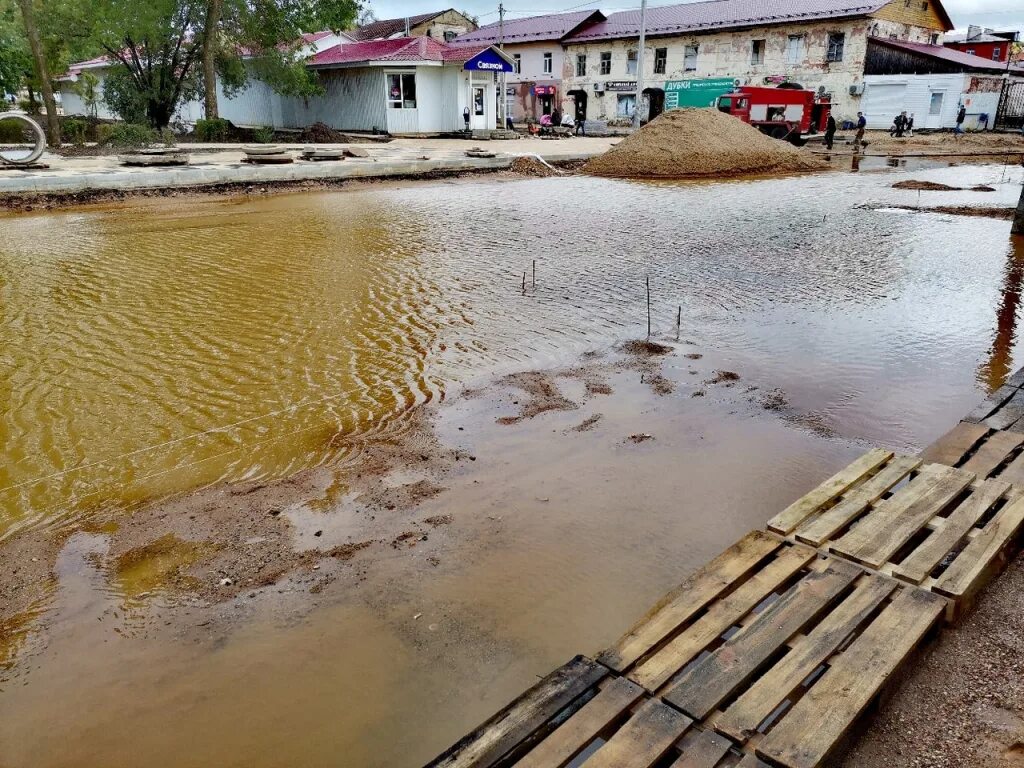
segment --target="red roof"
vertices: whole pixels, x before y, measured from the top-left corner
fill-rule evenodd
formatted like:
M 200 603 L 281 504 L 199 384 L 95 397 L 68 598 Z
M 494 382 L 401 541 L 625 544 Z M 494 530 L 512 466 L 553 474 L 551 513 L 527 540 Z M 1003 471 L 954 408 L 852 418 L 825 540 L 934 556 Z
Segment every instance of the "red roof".
M 872 37 L 871 42 L 882 44 L 953 64 L 961 67 L 965 70 L 975 70 L 1024 74 L 1024 69 L 1010 65 L 1008 69 L 1006 63 L 975 55 L 941 45 L 934 45 Z
M 500 37 L 506 43 L 520 43 L 536 41 L 557 41 L 575 31 L 583 24 L 589 22 L 596 23 L 604 20 L 605 16 L 600 11 L 587 10 L 568 13 L 544 15 L 504 21 L 503 25 L 496 22 L 459 36 L 452 42 L 456 45 L 479 43 L 497 44 Z
M 355 40 L 364 41 L 389 38 L 395 35 L 404 33 L 407 19 L 406 17 L 378 20 L 357 28 L 349 33 Z M 454 9 L 449 8 L 435 12 L 416 15 L 408 17 L 408 21 L 410 28 L 431 20 Z
M 648 8 L 646 22 L 647 36 L 674 35 L 682 33 L 778 24 L 788 24 L 807 21 L 858 17 L 874 13 L 886 5 L 889 0 L 771 0 L 707 0 L 699 2 Z M 640 14 L 638 10 L 609 14 L 606 20 L 586 27 L 568 37 L 565 42 L 583 42 L 593 40 L 638 37 L 640 25 Z
M 464 62 L 491 46 L 457 47 L 442 43 L 432 38 L 424 37 L 403 37 L 393 39 L 346 43 L 327 49 L 313 56 L 307 63 L 312 67 L 362 63 L 374 61 L 405 61 Z

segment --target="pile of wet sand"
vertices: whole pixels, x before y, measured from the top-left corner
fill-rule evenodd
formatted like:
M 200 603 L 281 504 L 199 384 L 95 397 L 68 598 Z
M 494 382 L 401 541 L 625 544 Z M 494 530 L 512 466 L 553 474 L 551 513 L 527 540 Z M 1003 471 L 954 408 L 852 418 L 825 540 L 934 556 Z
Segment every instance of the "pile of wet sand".
M 827 164 L 787 143 L 771 138 L 736 118 L 712 109 L 683 109 L 666 112 L 604 154 L 589 161 L 583 170 L 594 175 L 614 177 L 659 178 L 724 177 L 766 173 L 791 172 L 826 169 Z
M 928 191 L 963 191 L 967 190 L 972 191 L 989 192 L 996 191 L 993 187 L 985 185 L 979 185 L 968 188 L 947 185 L 942 183 L 917 180 L 906 180 L 892 184 L 893 189 Z
M 518 174 L 539 178 L 551 177 L 560 175 L 558 171 L 546 165 L 535 158 L 527 156 L 522 156 L 515 159 L 510 167 L 511 171 Z

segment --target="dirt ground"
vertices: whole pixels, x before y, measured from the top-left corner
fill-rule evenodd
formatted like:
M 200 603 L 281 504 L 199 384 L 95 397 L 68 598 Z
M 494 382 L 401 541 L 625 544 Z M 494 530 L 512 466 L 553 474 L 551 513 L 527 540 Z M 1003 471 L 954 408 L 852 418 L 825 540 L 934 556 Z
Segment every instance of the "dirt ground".
M 1017 768 L 1024 765 L 1024 556 L 1018 558 L 987 590 L 976 609 L 957 627 L 947 628 L 921 656 L 888 701 L 883 704 L 840 764 L 841 768 Z
M 1017 133 L 999 133 L 990 131 L 969 133 L 958 136 L 949 131 L 920 134 L 910 137 L 898 138 L 890 137 L 887 131 L 868 131 L 865 135 L 864 154 L 869 155 L 912 156 L 971 156 L 988 154 L 1003 155 L 1020 155 L 1024 160 L 1024 135 Z M 838 143 L 837 148 L 840 153 L 852 152 L 853 132 L 843 136 L 848 143 Z M 827 152 L 822 148 L 814 149 L 816 153 Z

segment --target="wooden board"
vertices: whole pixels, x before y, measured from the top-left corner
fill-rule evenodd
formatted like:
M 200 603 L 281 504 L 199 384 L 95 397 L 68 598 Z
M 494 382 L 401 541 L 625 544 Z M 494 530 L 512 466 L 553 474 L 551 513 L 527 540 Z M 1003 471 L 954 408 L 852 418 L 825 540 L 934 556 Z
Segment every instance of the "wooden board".
M 582 656 L 578 656 L 550 674 L 510 704 L 428 764 L 428 768 L 486 768 L 509 764 L 507 757 L 553 720 L 561 712 L 592 691 L 598 683 L 609 675 L 608 670 L 598 663 Z
M 962 419 L 962 421 L 972 423 L 980 423 L 997 411 L 1007 402 L 1008 402 L 1017 391 L 1019 387 L 1008 383 L 997 390 L 990 395 Z M 1018 374 L 1024 372 L 1023 368 Z
M 719 763 L 729 752 L 732 745 L 729 740 L 711 731 L 693 731 L 685 737 L 680 747 L 681 755 L 676 761 L 672 763 L 671 768 L 715 768 Z
M 755 530 L 685 580 L 679 587 L 664 598 L 611 648 L 598 655 L 599 662 L 616 671 L 623 672 L 639 658 L 670 636 L 733 583 L 736 579 L 741 578 L 783 545 L 778 538 Z
M 756 753 L 763 759 L 776 762 L 787 768 L 819 768 L 871 701 L 877 696 L 886 680 L 894 673 L 936 623 L 946 606 L 941 597 L 913 588 L 908 588 L 901 592 L 845 651 L 833 658 L 827 671 L 787 713 L 757 746 Z
M 664 695 L 666 700 L 697 720 L 705 718 L 749 680 L 759 667 L 784 648 L 786 643 L 833 603 L 862 573 L 859 568 L 841 561 L 832 561 L 824 570 L 812 572 L 756 617 L 753 622 L 728 640 L 721 646 L 689 667 L 672 685 Z
M 634 716 L 599 749 L 586 760 L 586 768 L 652 768 L 693 723 L 689 718 L 656 699 L 651 699 L 643 703 Z
M 1024 415 L 1024 391 L 1018 389 L 1007 402 L 982 422 L 986 426 L 998 430 L 1007 430 L 1014 426 Z
M 709 644 L 735 624 L 782 585 L 806 567 L 817 556 L 814 550 L 799 545 L 781 548 L 768 563 L 737 585 L 734 590 L 707 608 L 706 612 L 661 648 L 641 661 L 629 674 L 630 678 L 653 693 L 703 651 Z
M 920 530 L 969 486 L 976 479 L 972 473 L 931 464 L 916 479 L 890 498 L 878 505 L 873 513 L 862 518 L 855 527 L 829 547 L 830 551 L 877 569 L 889 560 Z
M 966 467 L 974 465 L 982 471 L 998 462 L 994 458 L 1012 446 L 1024 445 L 1024 434 L 993 432 L 994 446 L 990 449 L 982 443 L 960 469 L 934 464 L 917 465 L 917 460 L 895 456 L 873 476 L 854 485 L 831 506 L 809 517 L 792 535 L 793 539 L 876 571 L 934 591 L 954 601 L 947 618 L 954 620 L 969 604 L 971 597 L 999 572 L 1024 532 L 1017 523 L 1016 508 L 1009 512 L 1008 507 L 1024 493 L 1024 487 L 1014 486 L 1005 479 L 1011 468 L 996 468 L 994 478 L 979 480 Z M 909 466 L 918 468 L 911 480 L 900 480 Z M 888 481 L 895 481 L 889 489 L 883 487 Z
M 784 535 L 790 534 L 808 517 L 825 505 L 830 503 L 852 486 L 892 458 L 892 452 L 879 449 L 873 449 L 847 467 L 830 478 L 806 495 L 792 504 L 769 521 L 767 525 L 769 530 Z
M 963 470 L 974 473 L 980 478 L 987 478 L 996 471 L 1024 442 L 1024 434 L 1011 431 L 998 431 L 984 439 L 973 455 L 960 466 Z
M 922 452 L 921 457 L 925 462 L 941 464 L 948 466 L 957 466 L 978 442 L 989 433 L 989 428 L 982 424 L 976 424 L 961 422 Z

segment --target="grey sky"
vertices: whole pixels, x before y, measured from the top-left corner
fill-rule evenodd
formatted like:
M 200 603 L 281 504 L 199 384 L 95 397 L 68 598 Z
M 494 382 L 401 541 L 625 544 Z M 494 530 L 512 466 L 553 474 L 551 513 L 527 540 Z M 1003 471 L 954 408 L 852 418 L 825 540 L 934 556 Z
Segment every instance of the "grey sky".
M 958 28 L 966 28 L 970 23 L 1001 29 L 1024 30 L 1024 3 L 1019 0 L 944 0 L 944 5 Z M 455 7 L 479 16 L 482 25 L 497 20 L 497 0 L 416 0 L 412 2 L 400 0 L 368 0 L 379 18 L 391 18 L 439 10 L 446 7 Z M 638 6 L 640 1 L 622 0 L 594 0 L 590 3 L 583 0 L 503 0 L 510 17 L 555 13 L 571 8 L 595 8 L 607 12 L 622 10 Z M 669 5 L 681 1 L 649 0 L 651 5 Z M 801 0 L 793 0 L 797 6 Z

